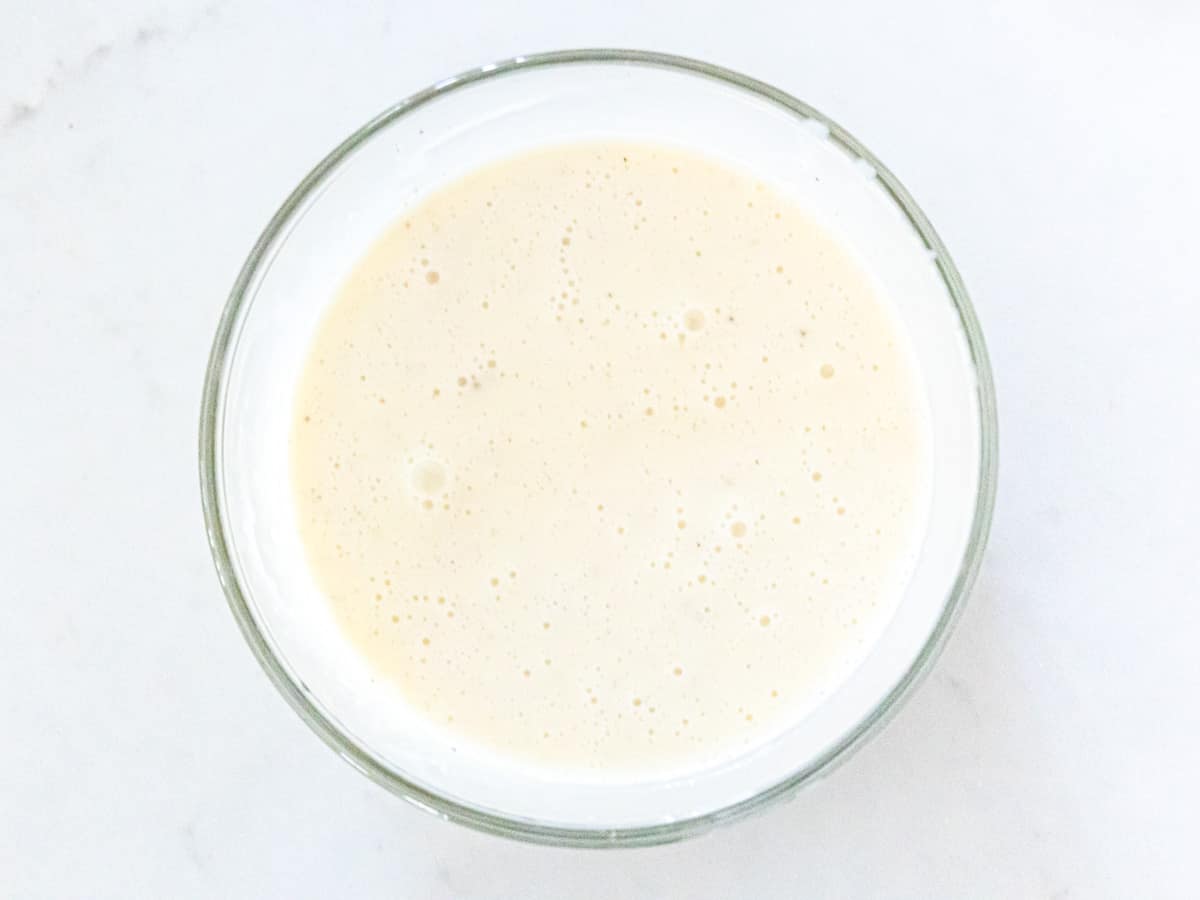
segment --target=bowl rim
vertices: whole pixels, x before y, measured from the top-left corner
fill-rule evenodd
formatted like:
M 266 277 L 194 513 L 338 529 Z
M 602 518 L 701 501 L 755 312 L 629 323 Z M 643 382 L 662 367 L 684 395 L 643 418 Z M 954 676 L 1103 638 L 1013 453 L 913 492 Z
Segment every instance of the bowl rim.
M 897 178 L 866 147 L 835 122 L 807 104 L 759 80 L 696 59 L 650 51 L 619 49 L 577 49 L 518 56 L 477 67 L 440 81 L 392 105 L 350 135 L 312 169 L 286 199 L 255 242 L 232 287 L 216 331 L 204 381 L 199 430 L 200 487 L 207 536 L 216 571 L 231 610 L 249 646 L 271 681 L 300 718 L 337 754 L 377 784 L 434 815 L 488 833 L 541 844 L 572 847 L 619 847 L 656 845 L 694 836 L 772 805 L 829 772 L 882 728 L 931 668 L 959 615 L 980 567 L 994 509 L 998 450 L 996 405 L 993 380 L 982 331 L 959 274 L 935 229 Z M 750 797 L 702 815 L 660 824 L 614 829 L 564 827 L 503 815 L 446 797 L 410 781 L 342 732 L 322 711 L 287 670 L 254 619 L 234 566 L 222 510 L 218 458 L 223 421 L 227 366 L 257 274 L 278 240 L 286 235 L 290 223 L 324 182 L 357 148 L 395 120 L 429 102 L 484 80 L 521 71 L 580 64 L 616 64 L 658 68 L 720 82 L 767 100 L 798 117 L 822 124 L 835 144 L 873 166 L 877 178 L 932 253 L 964 330 L 975 373 L 980 416 L 979 479 L 969 537 L 957 576 L 933 630 L 908 670 L 867 716 L 820 755 L 775 784 Z

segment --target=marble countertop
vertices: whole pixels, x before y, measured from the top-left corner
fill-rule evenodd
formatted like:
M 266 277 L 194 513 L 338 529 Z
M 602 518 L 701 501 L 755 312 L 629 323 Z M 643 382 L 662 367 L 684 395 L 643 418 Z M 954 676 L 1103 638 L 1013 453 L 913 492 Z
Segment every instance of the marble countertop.
M 549 4 L 250 3 L 149 0 L 8 2 L 0 38 L 0 402 L 3 411 L 0 666 L 0 895 L 16 897 L 1020 897 L 1197 896 L 1195 808 L 1200 801 L 1200 524 L 1200 289 L 1197 274 L 1200 8 L 1186 0 L 966 3 L 739 3 L 693 2 Z M 381 791 L 330 753 L 280 700 L 242 642 L 213 575 L 200 519 L 195 452 L 200 387 L 211 335 L 233 277 L 263 224 L 306 169 L 351 130 L 392 101 L 449 73 L 521 52 L 584 45 L 641 46 L 707 58 L 779 85 L 840 120 L 893 168 L 937 225 L 969 285 L 991 346 L 1001 410 L 1001 483 L 991 546 L 974 596 L 934 673 L 884 732 L 831 776 L 771 812 L 683 844 L 641 851 L 563 851 L 511 843 L 442 822 Z

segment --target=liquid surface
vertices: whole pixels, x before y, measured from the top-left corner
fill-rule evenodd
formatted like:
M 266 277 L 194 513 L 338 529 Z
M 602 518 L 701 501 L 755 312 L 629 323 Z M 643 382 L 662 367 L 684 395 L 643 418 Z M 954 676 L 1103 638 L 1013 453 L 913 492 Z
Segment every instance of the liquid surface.
M 917 375 L 901 329 L 852 258 L 790 202 L 743 173 L 671 148 L 594 143 L 550 149 L 485 168 L 431 195 L 386 233 L 353 271 L 317 332 L 297 394 L 292 440 L 292 474 L 301 534 L 312 570 L 348 637 L 405 701 L 451 736 L 512 758 L 571 768 L 631 771 L 703 764 L 778 732 L 821 700 L 856 665 L 895 609 L 918 549 L 929 487 L 927 427 Z

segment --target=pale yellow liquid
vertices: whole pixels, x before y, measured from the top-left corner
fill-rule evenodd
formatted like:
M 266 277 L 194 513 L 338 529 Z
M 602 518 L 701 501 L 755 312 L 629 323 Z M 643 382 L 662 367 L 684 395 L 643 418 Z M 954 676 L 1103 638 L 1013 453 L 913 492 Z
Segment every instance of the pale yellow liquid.
M 297 395 L 291 454 L 299 527 L 314 574 L 349 638 L 400 696 L 452 737 L 509 757 L 568 767 L 639 770 L 698 764 L 779 731 L 818 702 L 853 668 L 895 609 L 919 545 L 929 484 L 927 426 L 916 372 L 900 328 L 858 265 L 797 207 L 745 174 L 673 149 L 619 143 L 552 148 L 481 170 L 429 196 L 385 234 L 353 271 L 317 332 Z

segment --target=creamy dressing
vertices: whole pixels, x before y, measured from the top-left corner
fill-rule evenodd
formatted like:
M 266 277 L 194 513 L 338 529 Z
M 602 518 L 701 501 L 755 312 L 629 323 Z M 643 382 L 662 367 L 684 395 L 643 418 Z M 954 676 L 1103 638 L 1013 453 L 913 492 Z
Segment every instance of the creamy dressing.
M 348 637 L 404 701 L 453 737 L 506 757 L 568 768 L 639 771 L 691 765 L 776 734 L 822 700 L 859 662 L 898 604 L 919 548 L 929 487 L 928 425 L 908 341 L 884 298 L 852 257 L 795 205 L 747 174 L 684 151 L 649 145 L 595 143 L 547 149 L 489 166 L 441 189 L 407 212 L 358 263 L 316 332 L 297 394 L 291 439 L 292 473 L 300 533 L 314 575 Z

